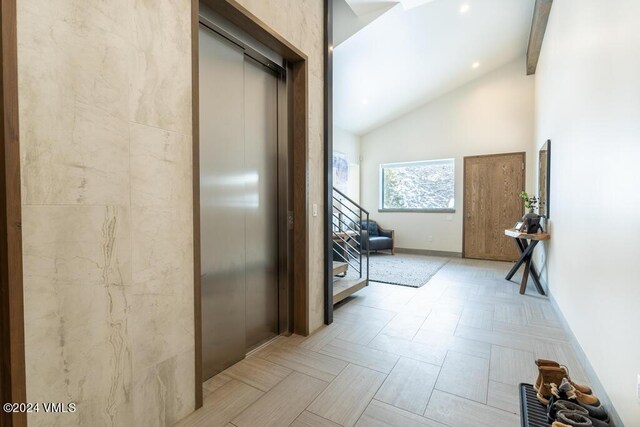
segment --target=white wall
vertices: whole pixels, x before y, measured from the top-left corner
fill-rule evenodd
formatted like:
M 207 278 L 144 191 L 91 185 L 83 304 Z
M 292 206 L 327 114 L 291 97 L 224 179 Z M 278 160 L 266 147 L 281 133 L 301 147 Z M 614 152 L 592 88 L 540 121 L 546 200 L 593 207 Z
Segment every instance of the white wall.
M 333 148 L 334 152 L 339 152 L 345 155 L 349 163 L 349 178 L 347 191 L 347 195 L 356 202 L 360 202 L 360 157 L 361 153 L 360 146 L 360 137 L 345 130 L 338 127 L 334 127 L 333 132 Z
M 640 339 L 638 329 L 640 322 L 640 249 L 638 243 L 638 216 L 640 209 L 638 186 L 640 182 L 640 46 L 640 2 L 636 0 L 601 1 L 597 0 L 564 0 L 554 2 L 536 75 L 537 144 L 541 145 L 548 138 L 552 140 L 550 241 L 548 248 L 548 282 L 553 295 L 626 426 L 640 426 L 640 401 L 636 397 L 636 379 L 640 371 Z
M 527 151 L 527 189 L 538 187 L 534 182 L 537 155 L 534 151 L 534 79 L 525 75 L 524 57 L 519 59 L 443 96 L 420 108 L 363 136 L 361 140 L 361 195 L 363 205 L 382 226 L 396 230 L 397 247 L 455 252 L 462 252 L 463 157 L 474 155 Z M 379 166 L 384 163 L 438 159 L 455 157 L 456 165 L 455 213 L 379 213 Z

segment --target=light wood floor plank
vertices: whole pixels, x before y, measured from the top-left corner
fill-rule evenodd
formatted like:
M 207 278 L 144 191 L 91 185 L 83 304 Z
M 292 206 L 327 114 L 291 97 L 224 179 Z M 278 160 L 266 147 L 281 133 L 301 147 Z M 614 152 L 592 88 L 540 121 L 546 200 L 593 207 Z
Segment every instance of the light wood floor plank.
M 482 403 L 486 403 L 489 377 L 489 362 L 487 359 L 475 357 L 460 353 L 449 351 L 443 365 L 435 387 L 439 390 Z
M 344 329 L 349 327 L 350 323 L 341 323 L 338 319 L 334 319 L 334 324 L 323 326 L 311 335 L 298 344 L 298 346 L 314 351 L 318 351 L 335 339 L 341 334 Z
M 424 413 L 430 396 L 439 374 L 440 370 L 438 366 L 415 360 L 406 358 L 401 358 L 376 394 L 374 399 L 390 404 L 394 406 L 420 415 Z
M 381 332 L 382 334 L 408 340 L 412 340 L 426 319 L 426 316 L 423 316 L 410 313 L 408 314 L 400 313 L 389 322 Z
M 272 427 L 287 426 L 295 420 L 305 409 L 326 387 L 328 383 L 297 372 L 293 372 L 230 422 L 239 427 Z
M 392 370 L 400 356 L 364 346 L 336 339 L 322 348 L 319 352 L 351 363 L 352 363 L 388 374 Z
M 412 340 L 433 346 L 439 346 L 451 351 L 467 354 L 473 356 L 489 359 L 491 354 L 491 344 L 479 341 L 470 340 L 445 333 L 443 333 L 421 329 Z
M 565 333 L 561 328 L 544 326 L 535 326 L 535 327 L 520 325 L 516 325 L 500 322 L 494 322 L 493 330 L 496 332 L 502 332 L 527 336 L 533 338 L 539 338 L 554 339 L 562 342 L 567 340 L 567 337 Z
M 510 413 L 476 402 L 446 393 L 438 390 L 434 390 L 425 413 L 425 417 L 432 419 L 452 427 L 513 427 L 519 425 L 519 418 L 517 415 Z
M 289 369 L 278 365 L 257 357 L 249 357 L 237 363 L 224 371 L 223 373 L 231 377 L 250 385 L 263 391 L 268 391 L 293 371 Z
M 431 312 L 424 323 L 422 329 L 432 330 L 445 333 L 454 333 L 460 317 L 460 315 L 454 314 L 452 312 L 441 310 L 442 304 L 442 300 L 439 300 L 438 309 Z
M 486 310 L 479 309 L 475 308 L 466 307 L 463 311 L 462 315 L 460 318 L 459 324 L 464 326 L 491 331 L 493 326 L 493 312 Z
M 516 414 L 520 413 L 519 404 L 519 391 L 518 386 L 491 381 L 489 383 L 487 404 L 502 410 Z
M 443 362 L 446 355 L 446 349 L 441 346 L 433 346 L 414 341 L 410 341 L 385 335 L 378 335 L 374 340 L 369 343 L 369 347 L 385 352 L 415 359 L 425 362 L 440 366 Z
M 530 352 L 494 345 L 492 348 L 492 352 L 490 368 L 490 379 L 507 384 L 516 385 L 523 382 L 533 383 L 537 375 L 537 369 L 535 363 L 535 356 Z
M 182 427 L 209 427 L 224 426 L 244 410 L 261 397 L 264 393 L 259 390 L 241 382 L 236 380 L 231 380 L 209 395 L 203 402 L 203 406 L 178 423 L 177 426 Z
M 495 309 L 494 318 L 496 322 L 501 322 L 506 323 L 512 325 L 527 325 L 526 313 L 523 305 L 519 303 L 510 304 L 506 303 L 497 303 Z
M 203 383 L 203 392 L 208 395 L 214 392 L 219 388 L 233 379 L 224 373 L 220 373 L 211 378 Z
M 341 427 L 340 425 L 328 420 L 308 411 L 305 411 L 289 426 L 294 427 Z
M 380 333 L 385 328 L 388 323 L 386 320 L 371 320 L 367 321 L 362 321 L 352 324 L 348 327 L 343 329 L 343 331 L 336 337 L 342 340 L 358 344 L 366 345 Z
M 480 330 L 482 329 L 471 328 L 461 325 L 459 325 L 454 335 L 457 336 L 468 339 L 506 347 L 510 347 L 526 351 L 533 351 L 534 347 L 534 341 L 532 337 L 514 333 Z
M 346 304 L 334 313 L 336 319 L 357 324 L 356 323 L 378 321 L 383 322 L 386 324 L 396 316 L 395 312 L 382 309 L 374 308 L 356 304 Z
M 558 327 L 561 325 L 559 316 L 555 312 L 552 306 L 547 302 L 543 303 L 532 303 L 524 305 L 528 325 L 543 326 Z
M 330 382 L 346 367 L 348 363 L 342 360 L 338 359 L 300 347 L 293 347 L 284 349 L 277 349 L 264 356 L 267 360 L 277 364 L 325 381 Z
M 367 406 L 369 402 L 385 379 L 385 375 L 379 372 L 359 366 L 350 364 L 322 393 L 308 408 L 309 411 L 344 426 L 349 427 L 354 425 Z
M 437 422 L 387 404 L 373 399 L 356 424 L 356 427 L 444 427 L 444 425 Z

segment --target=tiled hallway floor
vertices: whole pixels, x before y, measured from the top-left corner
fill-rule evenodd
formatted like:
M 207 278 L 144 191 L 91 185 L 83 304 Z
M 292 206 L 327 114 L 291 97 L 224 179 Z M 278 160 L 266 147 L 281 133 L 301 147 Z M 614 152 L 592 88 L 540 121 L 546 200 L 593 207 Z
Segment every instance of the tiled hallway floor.
M 451 261 L 435 275 L 427 285 L 418 289 L 373 283 L 337 307 L 333 324 L 306 338 L 299 336 L 281 337 L 267 347 L 205 383 L 204 406 L 179 424 L 186 426 L 403 426 L 519 426 L 517 387 L 519 382 L 534 382 L 536 373 L 534 358 L 551 358 L 568 365 L 575 381 L 588 382 L 549 301 L 530 290 L 526 296 L 518 295 L 518 284 L 503 280 L 510 264 L 456 259 Z

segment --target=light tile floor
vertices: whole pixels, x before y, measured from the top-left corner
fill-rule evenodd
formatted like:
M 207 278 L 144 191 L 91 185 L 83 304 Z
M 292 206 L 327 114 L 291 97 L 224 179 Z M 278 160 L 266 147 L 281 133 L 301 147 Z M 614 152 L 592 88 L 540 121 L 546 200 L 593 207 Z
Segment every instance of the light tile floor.
M 536 373 L 534 362 L 536 358 L 554 359 L 569 366 L 574 381 L 588 382 L 555 312 L 549 301 L 530 289 L 525 297 L 518 294 L 518 284 L 503 279 L 511 264 L 505 263 L 454 259 L 434 276 L 428 284 L 418 289 L 373 283 L 336 307 L 333 324 L 322 328 L 310 337 L 280 337 L 268 346 L 205 383 L 204 406 L 181 422 L 181 426 L 448 426 L 519 426 L 517 385 L 522 382 L 534 382 Z

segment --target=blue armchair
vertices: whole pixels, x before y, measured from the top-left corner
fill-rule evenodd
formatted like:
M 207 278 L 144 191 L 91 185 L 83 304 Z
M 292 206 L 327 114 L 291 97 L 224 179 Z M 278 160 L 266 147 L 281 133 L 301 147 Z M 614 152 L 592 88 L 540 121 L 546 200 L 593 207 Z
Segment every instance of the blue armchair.
M 380 227 L 376 221 L 371 220 L 367 221 L 366 220 L 359 223 L 362 229 L 363 247 L 365 250 L 374 251 L 389 250 L 393 256 L 395 254 L 394 239 L 394 230 L 388 230 Z

